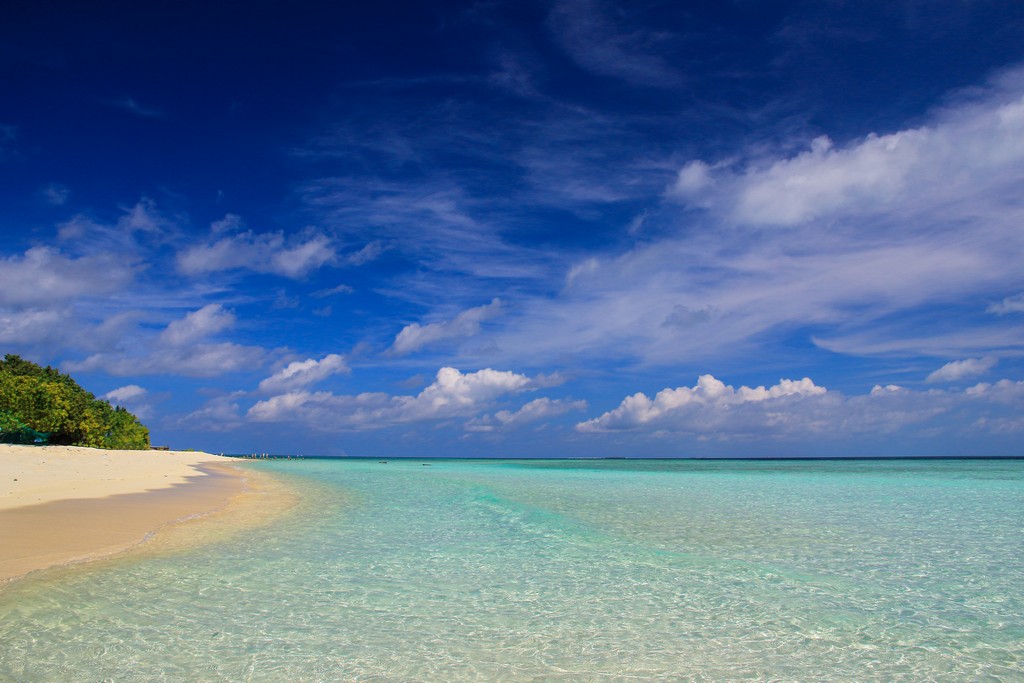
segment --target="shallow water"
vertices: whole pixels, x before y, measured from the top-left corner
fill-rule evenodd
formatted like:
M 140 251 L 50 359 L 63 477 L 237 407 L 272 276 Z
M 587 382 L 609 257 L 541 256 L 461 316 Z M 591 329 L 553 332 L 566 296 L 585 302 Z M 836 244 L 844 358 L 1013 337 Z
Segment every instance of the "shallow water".
M 302 504 L 269 527 L 241 530 L 228 540 L 168 554 L 144 554 L 37 575 L 0 590 L 0 680 L 333 681 L 609 681 L 636 680 L 755 681 L 1021 681 L 1024 673 L 1024 461 L 450 461 L 290 461 L 255 462 L 247 466 L 278 474 L 302 493 Z

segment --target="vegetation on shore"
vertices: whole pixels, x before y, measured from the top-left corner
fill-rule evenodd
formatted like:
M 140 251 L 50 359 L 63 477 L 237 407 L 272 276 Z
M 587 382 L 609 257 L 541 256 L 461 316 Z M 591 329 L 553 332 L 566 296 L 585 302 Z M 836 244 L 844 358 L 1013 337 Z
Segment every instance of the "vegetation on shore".
M 115 407 L 84 389 L 68 375 L 48 366 L 43 367 L 14 355 L 7 354 L 0 363 L 0 440 L 7 442 L 24 443 L 44 442 L 57 445 L 74 445 L 113 449 L 149 449 L 149 430 L 132 413 L 121 407 Z

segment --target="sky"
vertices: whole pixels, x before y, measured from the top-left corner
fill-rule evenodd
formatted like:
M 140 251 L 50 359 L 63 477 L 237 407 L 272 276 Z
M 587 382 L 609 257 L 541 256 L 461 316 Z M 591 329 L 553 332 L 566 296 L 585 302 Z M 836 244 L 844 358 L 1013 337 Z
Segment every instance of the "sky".
M 0 351 L 58 367 L 95 394 L 134 411 L 150 428 L 153 444 L 230 453 L 256 452 L 384 457 L 702 457 L 1024 455 L 1024 4 L 1015 0 L 753 1 L 482 0 L 478 2 L 38 2 L 6 3 L 0 36 Z

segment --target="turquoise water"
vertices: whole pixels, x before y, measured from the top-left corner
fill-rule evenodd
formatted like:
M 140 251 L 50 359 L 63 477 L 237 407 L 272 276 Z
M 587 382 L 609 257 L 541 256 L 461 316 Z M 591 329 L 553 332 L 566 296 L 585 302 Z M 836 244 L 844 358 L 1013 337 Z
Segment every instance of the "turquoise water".
M 1024 670 L 1024 461 L 786 461 L 782 462 L 554 461 L 391 461 L 292 461 L 246 464 L 278 474 L 304 493 L 301 506 L 269 528 L 244 531 L 226 541 L 164 556 L 142 555 L 35 576 L 0 590 L 0 681 L 629 681 L 1023 681 Z

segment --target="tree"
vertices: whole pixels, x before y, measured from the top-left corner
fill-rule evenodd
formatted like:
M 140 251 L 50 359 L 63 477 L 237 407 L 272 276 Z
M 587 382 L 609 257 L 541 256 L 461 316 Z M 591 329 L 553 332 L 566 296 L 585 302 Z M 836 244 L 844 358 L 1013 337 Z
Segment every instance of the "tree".
M 124 449 L 149 449 L 149 431 L 133 414 L 121 407 L 114 408 L 106 401 L 98 399 L 79 385 L 68 375 L 48 366 L 44 368 L 9 353 L 0 363 L 0 416 L 0 433 L 13 439 L 26 438 L 21 427 L 48 434 L 48 443 Z

